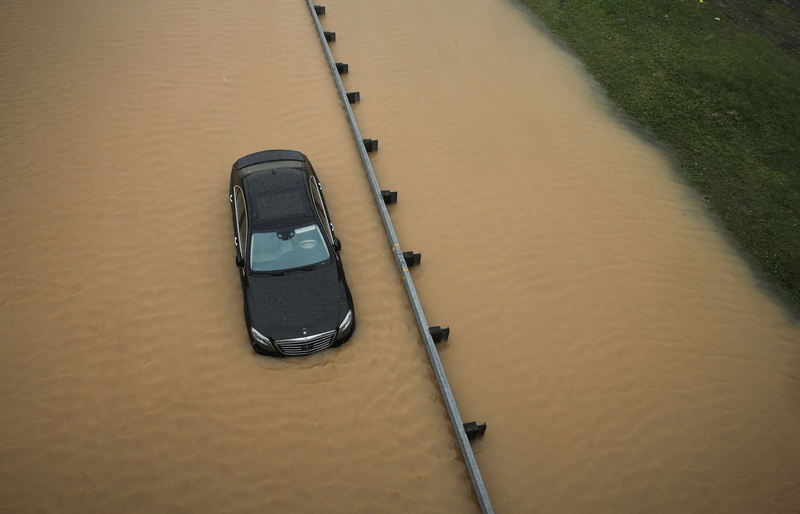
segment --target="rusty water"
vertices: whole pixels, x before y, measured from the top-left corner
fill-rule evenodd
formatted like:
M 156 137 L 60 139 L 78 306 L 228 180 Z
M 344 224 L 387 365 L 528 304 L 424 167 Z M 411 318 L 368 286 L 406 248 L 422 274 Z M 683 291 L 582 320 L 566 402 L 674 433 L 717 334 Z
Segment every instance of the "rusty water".
M 0 372 L 0 512 L 476 512 L 469 483 L 304 1 L 130 3 L 39 1 L 0 4 Z M 429 321 L 454 330 L 440 353 L 463 418 L 488 423 L 487 435 L 473 447 L 496 512 L 786 512 L 800 509 L 800 329 L 766 292 L 664 154 L 617 119 L 577 62 L 550 39 L 524 11 L 503 0 L 330 0 L 322 26 L 337 33 L 333 57 L 351 65 L 343 83 L 363 99 L 353 107 L 364 137 L 381 140 L 372 162 L 382 187 L 400 191 L 390 212 L 403 248 L 424 254 L 413 278 Z M 245 334 L 227 199 L 228 172 L 236 157 L 269 147 L 304 150 L 318 170 L 339 236 L 360 324 L 352 341 L 339 349 L 302 359 L 278 360 L 253 356 Z

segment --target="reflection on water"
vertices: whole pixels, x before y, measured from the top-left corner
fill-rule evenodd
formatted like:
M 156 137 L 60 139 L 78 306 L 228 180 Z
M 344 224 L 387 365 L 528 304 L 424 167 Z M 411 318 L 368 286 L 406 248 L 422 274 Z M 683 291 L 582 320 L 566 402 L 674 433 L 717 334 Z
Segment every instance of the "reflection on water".
M 0 504 L 10 511 L 477 512 L 470 487 L 305 2 L 143 4 L 34 2 L 0 4 L 0 167 L 0 374 Z M 322 25 L 338 33 L 332 48 L 337 60 L 351 64 L 344 86 L 362 95 L 354 110 L 364 135 L 381 140 L 380 152 L 371 154 L 380 185 L 400 192 L 390 211 L 403 248 L 425 254 L 412 273 L 430 323 L 452 327 L 450 342 L 439 348 L 464 420 L 487 421 L 487 435 L 473 447 L 497 512 L 731 511 L 780 512 L 800 509 L 797 481 L 800 444 L 799 329 L 763 290 L 662 154 L 615 120 L 577 63 L 538 29 L 524 12 L 503 0 L 461 2 L 330 0 Z M 253 355 L 245 333 L 227 195 L 230 165 L 237 157 L 268 148 L 295 148 L 309 154 L 324 186 L 358 313 L 358 330 L 347 346 L 301 359 L 268 359 Z

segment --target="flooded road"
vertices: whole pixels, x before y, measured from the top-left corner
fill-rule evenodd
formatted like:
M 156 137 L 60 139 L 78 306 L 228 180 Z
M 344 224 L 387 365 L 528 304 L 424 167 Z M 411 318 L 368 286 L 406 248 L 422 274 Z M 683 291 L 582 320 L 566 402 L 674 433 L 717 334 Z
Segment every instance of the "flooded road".
M 33 2 L 0 4 L 0 325 L 0 512 L 477 512 L 476 503 L 306 5 L 303 1 L 131 4 L 117 2 Z M 413 276 L 430 324 L 451 325 L 451 339 L 439 350 L 463 418 L 488 423 L 487 435 L 473 447 L 496 512 L 790 512 L 800 510 L 800 330 L 758 282 L 665 156 L 618 120 L 575 60 L 551 41 L 522 10 L 503 0 L 330 1 L 321 23 L 338 38 L 331 46 L 335 60 L 351 64 L 343 84 L 362 95 L 354 110 L 364 137 L 380 139 L 380 152 L 370 154 L 380 185 L 400 192 L 390 212 L 403 248 L 424 254 Z M 352 341 L 340 349 L 301 359 L 277 360 L 254 356 L 246 339 L 226 193 L 230 166 L 241 155 L 268 148 L 290 148 L 307 152 L 320 176 L 343 249 L 343 261 L 356 305 L 359 326 Z
M 422 266 L 411 270 L 427 316 L 452 328 L 450 343 L 439 351 L 464 420 L 487 421 L 487 435 L 473 447 L 495 509 L 499 512 L 782 512 L 800 510 L 800 330 L 783 309 L 762 288 L 694 192 L 686 186 L 665 154 L 625 127 L 575 60 L 551 41 L 519 7 L 504 1 L 380 2 L 330 0 L 323 24 L 335 32 L 334 57 L 351 65 L 344 86 L 362 95 L 354 110 L 365 137 L 379 138 L 381 147 L 371 160 L 382 187 L 399 190 L 399 203 L 390 210 L 401 244 L 423 254 Z
M 402 288 L 377 213 L 305 3 L 138 4 L 106 1 L 7 3 L 0 6 L 2 25 L 2 152 L 0 346 L 0 510 L 15 512 L 476 512 L 463 465 Z M 267 148 L 289 148 L 307 151 L 321 178 L 343 248 L 343 260 L 355 300 L 359 326 L 353 340 L 341 349 L 302 359 L 278 360 L 255 356 L 247 343 L 228 203 L 229 167 L 239 156 Z

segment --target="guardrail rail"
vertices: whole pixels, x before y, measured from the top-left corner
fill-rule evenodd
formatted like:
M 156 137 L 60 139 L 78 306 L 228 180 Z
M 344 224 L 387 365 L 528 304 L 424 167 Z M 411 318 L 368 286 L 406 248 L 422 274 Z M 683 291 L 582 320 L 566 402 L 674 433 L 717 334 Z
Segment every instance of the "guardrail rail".
M 315 6 L 312 0 L 307 0 L 308 5 L 332 74 L 338 90 L 381 217 L 408 295 L 423 340 L 460 448 L 471 479 L 473 487 L 483 514 L 493 514 L 493 510 L 467 435 L 448 381 L 432 337 L 404 257 L 396 235 L 382 194 L 367 153 L 366 142 L 371 140 L 363 140 L 350 105 L 351 101 L 345 90 L 339 74 L 339 68 L 334 60 L 328 43 L 335 40 L 335 33 L 323 31 L 318 14 L 324 14 L 324 7 Z

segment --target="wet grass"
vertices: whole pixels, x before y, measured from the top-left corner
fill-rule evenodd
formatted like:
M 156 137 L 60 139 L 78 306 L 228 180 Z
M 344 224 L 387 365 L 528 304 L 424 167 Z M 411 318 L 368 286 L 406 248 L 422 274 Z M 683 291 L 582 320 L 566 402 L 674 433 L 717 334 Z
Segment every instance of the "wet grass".
M 776 0 L 520 0 L 577 53 L 613 101 L 671 148 L 690 181 L 736 237 L 741 246 L 790 298 L 796 310 L 800 304 L 800 54 L 796 45 L 800 14 L 797 8 Z M 759 13 L 760 19 L 752 19 L 750 12 Z

